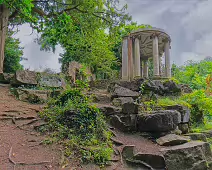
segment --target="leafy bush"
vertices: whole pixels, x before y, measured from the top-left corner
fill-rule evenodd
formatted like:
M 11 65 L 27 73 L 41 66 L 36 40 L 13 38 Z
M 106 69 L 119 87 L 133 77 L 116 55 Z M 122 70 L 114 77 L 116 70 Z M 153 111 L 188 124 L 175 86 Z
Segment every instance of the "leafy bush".
M 199 62 L 189 61 L 187 61 L 186 65 L 178 67 L 174 64 L 172 66 L 172 71 L 173 77 L 183 84 L 187 84 L 193 89 L 206 89 L 206 79 L 208 75 L 212 73 L 212 61 L 203 60 Z
M 183 100 L 189 103 L 192 107 L 191 106 L 192 122 L 195 123 L 203 123 L 205 121 L 206 124 L 206 121 L 210 121 L 212 116 L 212 97 L 206 95 L 204 90 L 196 90 L 192 93 L 183 95 L 181 98 Z
M 66 148 L 66 155 L 71 156 L 76 154 L 80 154 L 80 157 L 83 162 L 93 162 L 98 164 L 103 165 L 109 160 L 112 153 L 111 144 L 110 140 L 111 134 L 107 131 L 107 127 L 104 118 L 103 114 L 96 107 L 91 105 L 88 97 L 84 95 L 81 89 L 77 88 L 69 88 L 56 98 L 49 101 L 48 105 L 44 111 L 40 113 L 40 116 L 45 119 L 48 123 L 45 130 L 46 132 L 50 132 L 54 139 L 56 136 L 57 141 L 63 141 L 64 145 Z

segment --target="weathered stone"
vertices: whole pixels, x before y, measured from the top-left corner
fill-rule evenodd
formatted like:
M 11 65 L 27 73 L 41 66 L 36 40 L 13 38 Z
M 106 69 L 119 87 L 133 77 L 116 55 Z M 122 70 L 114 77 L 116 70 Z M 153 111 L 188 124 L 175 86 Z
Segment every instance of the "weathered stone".
M 134 101 L 132 97 L 120 97 L 118 98 L 114 98 L 112 102 L 113 105 L 119 107 L 117 106 L 121 106 L 125 103 L 133 103 Z
M 48 90 L 37 90 L 27 89 L 16 88 L 12 89 L 13 94 L 19 99 L 19 100 L 32 103 L 43 103 L 50 97 L 54 97 L 60 94 L 60 91 L 58 90 L 53 92 Z
M 182 145 L 179 145 L 165 148 L 161 149 L 161 153 L 162 152 L 164 156 L 167 169 L 170 170 L 208 170 L 208 168 L 207 161 L 211 161 L 211 154 L 210 145 L 207 143 L 203 142 L 191 141 L 193 142 L 186 143 Z
M 156 94 L 161 93 L 160 88 L 157 86 L 155 84 L 152 80 L 145 80 L 142 85 L 142 88 L 141 93 L 143 94 L 151 92 L 156 93 Z
M 187 134 L 184 136 L 188 136 L 192 139 L 190 140 L 198 140 L 202 141 L 207 142 L 207 140 L 206 136 L 202 133 L 189 133 L 191 134 Z
M 94 93 L 90 94 L 87 95 L 89 95 L 93 96 L 92 97 L 93 102 L 98 103 L 110 103 L 111 101 L 111 96 L 109 94 L 99 93 Z
M 136 115 L 120 116 L 120 117 L 117 115 L 113 115 L 115 116 L 111 116 L 110 119 L 110 124 L 116 128 L 120 130 L 125 132 L 134 131 L 136 130 Z
M 208 138 L 212 138 L 212 130 L 208 130 L 206 131 L 201 132 Z
M 46 87 L 51 87 L 58 88 L 63 86 L 64 83 L 65 85 L 65 82 L 61 77 L 59 74 L 51 74 L 43 73 L 39 73 L 38 80 L 38 82 L 39 86 Z
M 190 120 L 190 109 L 188 107 L 180 105 L 171 105 L 169 106 L 165 106 L 165 109 L 170 110 L 176 110 L 181 113 L 181 122 L 184 123 L 188 123 Z
M 123 104 L 122 107 L 122 113 L 127 114 L 137 114 L 138 112 L 138 105 L 136 103 L 132 102 L 127 102 Z
M 136 160 L 141 161 L 147 164 L 153 168 L 154 169 L 164 169 L 165 167 L 165 161 L 163 156 L 159 155 L 144 153 L 136 153 L 138 154 L 134 155 L 133 160 L 138 161 Z
M 13 92 L 17 98 L 22 101 L 33 103 L 43 103 L 43 102 L 47 101 L 49 94 L 49 92 L 48 91 L 38 90 L 25 89 L 21 89 L 17 88 L 16 90 L 15 88 Z
M 26 85 L 36 85 L 38 84 L 37 79 L 37 73 L 32 71 L 24 70 L 20 70 L 22 71 L 16 71 L 15 76 L 14 74 L 14 78 L 11 82 L 11 84 L 15 86 Z
M 138 115 L 137 118 L 137 125 L 138 131 L 143 132 L 166 132 L 174 130 L 180 122 L 181 121 L 181 117 L 179 112 L 178 111 L 170 110 L 163 110 L 161 111 L 157 111 L 151 112 L 148 114 Z
M 121 112 L 121 108 L 113 107 L 115 106 L 105 105 L 101 105 L 98 107 L 103 114 L 107 116 L 116 115 L 114 114 L 119 114 Z
M 181 123 L 179 124 L 178 125 L 180 131 L 181 129 L 182 134 L 185 134 L 189 132 L 189 124 L 187 123 Z
M 140 79 L 135 79 L 129 82 L 130 81 L 117 81 L 113 82 L 108 86 L 108 90 L 109 92 L 113 91 L 115 85 L 118 85 L 125 88 L 129 89 L 133 91 L 139 92 L 140 90 L 141 84 L 146 80 L 142 78 Z
M 128 89 L 117 85 L 116 86 L 115 84 L 114 89 L 112 92 L 111 97 L 112 99 L 120 97 L 131 97 L 135 99 L 136 98 L 139 96 L 139 93 Z
M 156 141 L 159 145 L 164 146 L 171 146 L 183 144 L 183 143 L 187 143 L 190 139 L 187 137 L 185 137 L 173 134 L 168 134 L 168 135 L 158 138 Z
M 14 74 L 6 73 L 1 73 L 0 76 L 0 83 L 2 83 L 9 84 L 12 79 L 14 76 Z
M 180 85 L 179 85 L 173 81 L 171 80 L 169 81 L 165 81 L 163 84 L 164 88 L 166 89 L 165 92 L 167 94 L 180 94 L 181 93 L 181 89 Z

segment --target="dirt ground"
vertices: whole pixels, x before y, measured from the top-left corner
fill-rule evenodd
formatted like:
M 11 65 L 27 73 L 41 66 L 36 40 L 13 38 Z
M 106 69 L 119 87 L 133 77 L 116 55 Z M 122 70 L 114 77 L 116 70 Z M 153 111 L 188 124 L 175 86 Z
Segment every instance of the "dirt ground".
M 69 162 L 68 166 L 63 166 L 64 158 L 62 151 L 62 147 L 58 145 L 45 145 L 41 142 L 47 137 L 42 135 L 34 129 L 42 123 L 42 120 L 38 116 L 38 112 L 42 110 L 43 105 L 35 105 L 20 101 L 15 99 L 15 97 L 10 93 L 9 86 L 7 85 L 0 84 L 0 170 L 99 170 L 100 168 L 94 165 L 80 165 L 80 163 L 76 161 Z M 122 143 L 122 145 L 116 147 L 114 144 L 114 149 L 118 151 L 119 154 L 114 154 L 110 166 L 103 168 L 109 170 L 127 170 L 131 168 L 125 166 L 121 157 L 121 153 L 122 149 L 125 145 L 135 145 L 135 152 L 152 153 L 159 153 L 159 148 L 154 144 L 148 140 L 138 135 L 128 134 L 124 134 L 114 129 L 115 134 L 114 139 Z

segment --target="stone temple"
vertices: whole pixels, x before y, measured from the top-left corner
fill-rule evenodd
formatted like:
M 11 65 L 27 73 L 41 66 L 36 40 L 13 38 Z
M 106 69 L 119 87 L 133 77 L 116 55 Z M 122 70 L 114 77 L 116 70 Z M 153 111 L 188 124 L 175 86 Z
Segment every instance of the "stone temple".
M 170 45 L 171 39 L 170 37 L 164 30 L 156 28 L 147 28 L 143 29 L 139 29 L 130 33 L 129 35 L 123 38 L 122 47 L 122 80 L 129 81 L 133 80 L 135 78 L 143 77 L 148 78 L 148 60 L 152 58 L 153 64 L 153 77 L 156 78 L 164 77 L 168 78 L 171 77 L 170 54 Z M 162 74 L 161 62 L 161 58 L 165 53 L 165 75 Z

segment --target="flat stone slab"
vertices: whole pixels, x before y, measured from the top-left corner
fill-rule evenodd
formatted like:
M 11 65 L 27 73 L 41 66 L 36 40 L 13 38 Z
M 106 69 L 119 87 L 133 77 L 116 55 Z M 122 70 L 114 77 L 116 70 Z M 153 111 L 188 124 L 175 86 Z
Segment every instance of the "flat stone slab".
M 176 129 L 177 125 L 181 122 L 181 116 L 179 112 L 174 110 L 160 110 L 162 111 L 157 111 L 141 114 L 137 116 L 137 127 L 138 131 L 143 132 L 168 132 Z
M 158 138 L 156 141 L 159 145 L 164 146 L 171 146 L 178 145 L 186 143 L 190 140 L 189 137 L 181 136 L 173 134 L 168 134 L 168 135 Z
M 111 94 L 111 97 L 112 99 L 120 97 L 131 97 L 135 99 L 136 98 L 139 96 L 139 93 L 123 87 L 119 86 L 120 85 L 115 85 L 113 90 Z
M 165 160 L 166 166 L 168 170 L 208 170 L 208 166 L 207 162 L 210 162 L 212 157 L 211 151 L 209 143 L 204 142 L 192 141 L 181 145 L 177 145 L 175 146 L 162 148 L 161 151 L 163 153 Z

